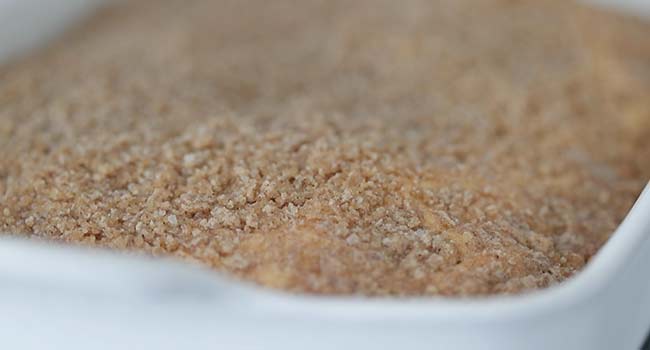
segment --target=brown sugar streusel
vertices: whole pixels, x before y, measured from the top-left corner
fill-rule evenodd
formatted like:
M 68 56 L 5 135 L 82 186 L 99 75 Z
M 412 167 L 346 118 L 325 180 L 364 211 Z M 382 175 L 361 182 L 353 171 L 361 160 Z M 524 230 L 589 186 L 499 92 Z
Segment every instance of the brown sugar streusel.
M 179 257 L 273 288 L 305 293 L 383 295 L 469 295 L 511 293 L 550 286 L 573 276 L 611 235 L 650 176 L 650 26 L 642 20 L 584 7 L 568 1 L 457 0 L 159 1 L 130 1 L 107 9 L 48 48 L 0 68 L 0 231 L 17 235 Z

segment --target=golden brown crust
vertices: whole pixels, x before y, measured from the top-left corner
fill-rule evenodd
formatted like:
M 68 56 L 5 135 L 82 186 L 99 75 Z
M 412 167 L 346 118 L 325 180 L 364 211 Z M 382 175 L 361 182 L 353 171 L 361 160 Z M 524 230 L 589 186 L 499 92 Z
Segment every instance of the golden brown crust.
M 613 232 L 650 175 L 650 43 L 646 39 L 650 26 L 643 22 L 561 1 L 432 1 L 416 0 L 402 1 L 167 1 L 135 1 L 107 11 L 51 48 L 0 70 L 0 230 L 48 239 L 183 257 L 267 286 L 298 292 L 377 295 L 468 295 L 518 292 L 559 283 L 580 269 Z

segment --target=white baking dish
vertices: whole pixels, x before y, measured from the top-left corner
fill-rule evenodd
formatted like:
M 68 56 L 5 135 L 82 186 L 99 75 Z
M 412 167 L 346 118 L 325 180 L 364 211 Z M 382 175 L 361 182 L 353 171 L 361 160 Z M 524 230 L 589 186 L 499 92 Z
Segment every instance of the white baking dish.
M 363 349 L 367 348 L 452 349 L 638 349 L 650 328 L 650 185 L 618 230 L 582 272 L 565 283 L 549 289 L 520 296 L 467 299 L 418 298 L 412 299 L 368 299 L 353 297 L 314 297 L 283 294 L 232 281 L 216 273 L 165 260 L 156 260 L 94 250 L 46 245 L 3 237 L 0 241 L 0 349 L 172 349 L 195 348 L 253 349 Z M 43 41 L 101 1 L 99 0 L 0 0 L 0 60 Z M 650 7 L 650 3 L 637 0 L 627 3 Z

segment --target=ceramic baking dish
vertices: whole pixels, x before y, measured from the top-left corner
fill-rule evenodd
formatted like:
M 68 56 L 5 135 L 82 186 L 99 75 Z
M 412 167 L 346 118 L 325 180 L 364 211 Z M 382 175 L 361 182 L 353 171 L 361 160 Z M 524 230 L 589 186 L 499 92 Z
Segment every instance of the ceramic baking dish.
M 223 348 L 234 349 L 483 349 L 634 349 L 640 347 L 650 328 L 650 184 L 618 230 L 581 273 L 561 285 L 525 295 L 476 299 L 415 298 L 409 299 L 299 296 L 270 291 L 231 280 L 213 272 L 166 260 L 157 260 L 110 252 L 49 245 L 4 237 L 0 238 L 0 347 L 4 349 L 143 349 Z M 43 42 L 98 4 L 101 0 L 0 0 L 0 61 Z M 615 4 L 630 6 L 645 5 L 650 10 L 650 3 L 637 0 Z

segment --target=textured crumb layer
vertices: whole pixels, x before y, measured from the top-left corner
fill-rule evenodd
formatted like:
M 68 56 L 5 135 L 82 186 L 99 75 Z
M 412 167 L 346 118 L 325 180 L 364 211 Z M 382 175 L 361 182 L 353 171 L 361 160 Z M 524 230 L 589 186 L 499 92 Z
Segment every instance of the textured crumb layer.
M 51 48 L 0 69 L 0 231 L 54 240 L 182 257 L 270 287 L 299 292 L 377 295 L 469 295 L 519 292 L 560 283 L 580 269 L 613 232 L 650 175 L 650 26 L 638 20 L 580 7 L 567 1 L 444 0 L 164 1 L 132 1 L 107 10 Z

